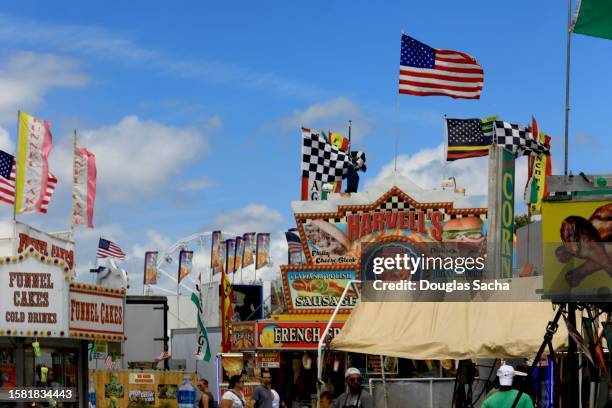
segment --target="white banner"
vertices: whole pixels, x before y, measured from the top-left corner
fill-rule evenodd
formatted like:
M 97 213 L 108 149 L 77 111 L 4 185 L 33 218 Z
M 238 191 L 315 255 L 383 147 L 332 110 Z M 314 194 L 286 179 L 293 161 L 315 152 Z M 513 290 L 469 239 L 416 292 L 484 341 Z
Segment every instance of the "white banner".
M 125 306 L 125 293 L 112 293 L 99 291 L 93 286 L 81 284 L 71 284 L 70 289 L 69 316 L 69 328 L 70 332 L 87 333 L 97 335 L 124 336 Z

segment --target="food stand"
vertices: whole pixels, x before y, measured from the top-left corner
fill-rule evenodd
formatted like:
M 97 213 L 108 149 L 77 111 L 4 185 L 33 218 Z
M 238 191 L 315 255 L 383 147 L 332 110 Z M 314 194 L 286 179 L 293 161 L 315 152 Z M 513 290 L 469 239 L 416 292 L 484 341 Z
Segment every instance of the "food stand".
M 88 371 L 88 342 L 100 338 L 112 341 L 123 341 L 123 318 L 125 291 L 73 283 L 75 262 L 74 243 L 58 234 L 49 234 L 15 221 L 13 235 L 0 239 L 0 329 L 0 388 L 3 392 L 15 387 L 36 387 L 44 383 L 62 387 L 73 387 L 76 394 L 76 402 L 65 403 L 65 406 L 87 406 Z M 46 380 L 39 375 L 43 366 L 49 369 Z

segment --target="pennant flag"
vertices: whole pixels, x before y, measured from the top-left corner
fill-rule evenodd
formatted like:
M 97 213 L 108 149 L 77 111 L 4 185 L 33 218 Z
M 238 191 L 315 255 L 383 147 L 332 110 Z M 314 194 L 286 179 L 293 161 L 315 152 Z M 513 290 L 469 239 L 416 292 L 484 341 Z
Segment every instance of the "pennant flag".
M 237 271 L 242 268 L 242 260 L 244 252 L 244 242 L 243 238 L 240 236 L 235 238 L 236 246 L 234 264 L 234 270 Z
M 244 248 L 242 260 L 242 269 L 255 263 L 256 246 L 256 233 L 251 232 L 243 234 L 243 242 Z
M 347 171 L 347 165 L 350 164 L 350 159 L 348 154 L 329 142 L 317 131 L 312 131 L 306 128 L 302 128 L 302 161 L 301 165 L 302 177 L 301 200 L 318 200 L 322 198 L 322 189 L 323 183 L 341 183 L 341 182 Z M 334 191 L 339 191 L 341 185 L 339 184 L 334 187 Z
M 144 261 L 144 277 L 143 282 L 145 285 L 150 284 L 154 285 L 157 284 L 157 271 L 158 251 L 149 251 L 145 252 Z
M 329 132 L 329 142 L 333 145 L 344 151 L 348 151 L 349 149 L 349 139 L 341 135 L 341 134 Z
M 211 269 L 213 274 L 221 273 L 223 266 L 221 263 L 220 249 L 221 235 L 221 231 L 213 231 L 211 239 L 212 242 L 211 247 Z
M 536 156 L 529 156 L 528 169 L 528 180 L 525 193 L 525 200 L 529 207 L 529 215 L 540 214 L 543 198 L 548 195 L 548 190 L 546 182 L 546 177 L 552 175 L 552 157 L 545 155 L 540 155 Z M 550 142 L 551 138 L 543 132 L 540 132 L 535 118 L 532 118 L 532 135 L 537 135 L 538 141 L 550 151 Z
M 179 262 L 178 281 L 179 283 L 186 277 L 191 273 L 193 266 L 193 257 L 194 251 L 182 250 L 179 253 Z
M 15 199 L 15 187 L 16 161 L 14 156 L 3 151 L 0 151 L 0 200 L 11 205 L 14 205 Z M 48 184 L 40 211 L 42 213 L 46 213 L 51 199 L 57 184 L 57 178 L 52 173 L 48 173 Z
M 612 39 L 612 2 L 605 0 L 579 0 L 578 7 L 572 29 L 576 33 L 601 38 Z
M 219 265 L 218 265 L 220 274 L 221 273 L 225 273 L 227 271 L 226 266 L 226 255 L 227 257 L 226 241 L 219 241 L 218 247 L 218 251 Z
M 399 93 L 420 96 L 449 96 L 453 98 L 479 99 L 482 92 L 484 73 L 482 68 L 474 58 L 462 52 L 447 50 L 440 50 L 432 48 L 402 33 L 400 61 Z
M 500 147 L 502 147 L 515 154 L 515 156 L 549 154 L 549 149 L 543 144 L 533 138 L 531 131 L 524 126 L 501 121 L 495 121 L 494 123 L 496 142 Z
M 230 339 L 231 335 L 230 331 L 233 315 L 234 294 L 232 286 L 227 273 L 223 271 L 221 282 L 221 309 L 222 331 L 222 352 L 229 352 L 231 349 L 231 343 Z
M 96 193 L 96 166 L 95 155 L 85 148 L 75 146 L 73 161 L 72 209 L 72 225 L 77 226 L 84 226 L 89 228 L 93 228 L 94 205 Z
M 493 141 L 493 126 L 492 121 L 484 121 L 480 119 L 445 119 L 445 125 L 447 144 L 447 151 L 446 160 L 449 161 L 473 157 L 479 157 L 488 155 L 489 148 Z
M 289 265 L 301 265 L 305 264 L 305 263 L 301 241 L 298 231 L 295 227 L 285 232 L 287 242 L 288 246 L 288 261 Z
M 44 201 L 49 182 L 48 157 L 52 147 L 52 138 L 49 122 L 39 120 L 24 112 L 20 112 L 18 130 L 18 154 L 16 158 L 15 212 L 17 214 L 22 213 L 43 212 Z
M 197 308 L 197 319 L 198 337 L 195 355 L 198 360 L 210 361 L 211 355 L 210 344 L 203 318 L 204 312 L 202 305 L 201 274 L 198 277 L 195 287 L 196 290 L 191 294 L 191 300 Z
M 120 247 L 111 241 L 106 239 L 100 238 L 98 247 L 97 252 L 97 258 L 115 258 L 121 260 L 125 259 L 126 255 Z
M 265 266 L 269 266 L 271 264 L 270 253 L 270 233 L 257 233 L 256 256 L 256 270 L 257 270 Z
M 236 243 L 235 239 L 229 239 L 225 241 L 226 243 L 226 269 L 225 269 L 227 274 L 234 273 L 235 271 L 235 259 L 236 247 Z

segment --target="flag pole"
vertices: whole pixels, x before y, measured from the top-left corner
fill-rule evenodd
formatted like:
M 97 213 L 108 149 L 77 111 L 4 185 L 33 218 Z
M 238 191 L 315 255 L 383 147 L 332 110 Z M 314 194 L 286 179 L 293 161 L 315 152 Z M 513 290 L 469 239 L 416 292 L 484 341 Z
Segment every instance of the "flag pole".
M 395 143 L 395 147 L 394 168 L 394 172 L 397 172 L 397 160 L 399 144 L 400 126 L 401 128 L 400 119 L 400 93 L 398 88 L 396 96 L 396 109 L 397 123 L 397 127 Z M 400 55 L 401 51 L 402 37 L 405 31 L 401 30 L 400 39 Z
M 15 177 L 14 200 L 13 223 L 15 226 L 17 211 L 18 211 L 17 206 L 17 187 L 18 183 L 17 170 L 17 166 L 19 154 L 19 139 L 20 117 L 20 110 L 18 110 L 17 121 L 16 145 L 15 154 Z
M 571 18 L 572 0 L 568 0 L 568 16 L 567 39 L 566 64 L 565 103 L 565 133 L 564 148 L 565 148 L 564 155 L 564 175 L 567 176 L 568 174 L 568 149 L 569 131 L 570 91 L 570 62 L 571 40 Z
M 71 185 L 74 186 L 75 180 L 74 181 L 75 171 L 75 159 L 77 144 L 77 133 L 76 129 L 74 129 L 73 138 L 73 146 L 72 169 L 72 181 Z M 70 227 L 71 235 L 71 239 L 74 240 L 74 225 L 72 215 L 71 213 Z M 74 196 L 75 195 L 71 194 L 71 208 L 73 212 L 74 210 Z

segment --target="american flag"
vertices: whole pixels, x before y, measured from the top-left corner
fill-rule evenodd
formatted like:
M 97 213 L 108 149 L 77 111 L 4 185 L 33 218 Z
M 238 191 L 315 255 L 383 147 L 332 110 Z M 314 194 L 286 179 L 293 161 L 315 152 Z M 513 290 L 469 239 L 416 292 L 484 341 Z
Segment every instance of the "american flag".
M 153 360 L 157 363 L 158 363 L 161 361 L 168 359 L 172 358 L 171 357 L 170 353 L 166 351 L 164 351 Z
M 0 151 L 0 200 L 9 204 L 14 205 L 15 195 L 15 185 L 16 163 L 14 156 L 3 151 Z M 44 196 L 40 213 L 47 213 L 49 203 L 51 199 L 57 184 L 57 178 L 49 171 L 47 189 Z
M 484 73 L 482 68 L 473 57 L 461 52 L 448 50 L 440 50 L 432 48 L 402 33 L 400 62 L 399 93 L 421 96 L 449 96 L 455 98 L 479 99 L 482 91 Z
M 121 260 L 125 259 L 126 255 L 120 247 L 111 241 L 101 238 L 100 238 L 98 247 L 97 252 L 97 258 L 109 258 L 107 257 L 115 258 Z

